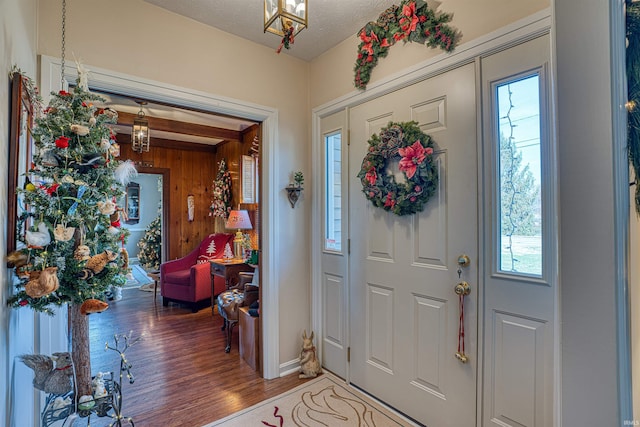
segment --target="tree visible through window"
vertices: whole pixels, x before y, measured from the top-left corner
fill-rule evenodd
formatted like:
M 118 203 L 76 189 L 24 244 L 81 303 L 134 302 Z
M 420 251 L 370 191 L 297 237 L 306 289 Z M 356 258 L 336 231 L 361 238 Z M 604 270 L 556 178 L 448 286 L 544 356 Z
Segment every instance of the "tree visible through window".
M 497 86 L 499 127 L 499 136 L 500 230 L 500 271 L 542 276 L 542 217 L 540 192 L 541 184 L 541 165 L 539 82 L 539 76 L 536 75 Z

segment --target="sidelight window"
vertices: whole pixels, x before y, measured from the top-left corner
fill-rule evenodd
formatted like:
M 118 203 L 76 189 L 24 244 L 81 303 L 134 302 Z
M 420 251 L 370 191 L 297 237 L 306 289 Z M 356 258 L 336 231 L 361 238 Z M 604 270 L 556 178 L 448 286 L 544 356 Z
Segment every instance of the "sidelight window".
M 325 250 L 341 251 L 342 227 L 342 162 L 341 158 L 342 154 L 342 133 L 339 131 L 324 135 L 325 155 L 325 175 L 326 179 L 325 184 Z
M 497 132 L 495 136 L 497 162 L 499 166 L 497 211 L 499 211 L 498 226 L 498 270 L 504 273 L 511 273 L 541 277 L 543 273 L 543 220 L 541 196 L 542 183 L 541 162 L 542 157 L 541 144 L 541 127 L 540 76 L 536 73 L 495 85 Z

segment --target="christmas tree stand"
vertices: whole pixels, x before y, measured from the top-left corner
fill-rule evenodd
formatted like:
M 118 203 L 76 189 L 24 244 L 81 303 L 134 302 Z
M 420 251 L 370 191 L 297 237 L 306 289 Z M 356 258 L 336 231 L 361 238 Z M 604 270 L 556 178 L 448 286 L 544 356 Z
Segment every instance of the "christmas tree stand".
M 142 337 L 132 339 L 130 335 L 124 335 L 115 334 L 114 339 L 115 345 L 111 346 L 107 343 L 104 350 L 115 350 L 120 355 L 120 368 L 118 377 L 114 376 L 113 372 L 92 377 L 93 397 L 76 399 L 73 390 L 63 395 L 48 394 L 45 403 L 45 408 L 41 415 L 42 427 L 52 426 L 59 421 L 63 421 L 62 427 L 69 421 L 71 427 L 77 417 L 87 418 L 87 427 L 91 425 L 92 414 L 102 418 L 109 417 L 113 420 L 107 425 L 111 427 L 135 426 L 133 419 L 122 415 L 123 398 L 122 389 L 123 375 L 127 378 L 129 383 L 133 384 L 135 379 L 131 371 L 132 366 L 125 357 L 125 353 L 128 348 L 139 341 Z M 97 383 L 104 387 L 100 393 L 98 390 Z

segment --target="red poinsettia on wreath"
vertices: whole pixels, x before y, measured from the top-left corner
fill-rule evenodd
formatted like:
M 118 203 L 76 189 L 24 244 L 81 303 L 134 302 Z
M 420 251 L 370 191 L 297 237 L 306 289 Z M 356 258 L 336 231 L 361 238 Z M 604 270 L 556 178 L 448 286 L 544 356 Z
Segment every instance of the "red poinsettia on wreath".
M 455 47 L 461 35 L 458 31 L 445 24 L 451 21 L 453 15 L 445 13 L 438 14 L 430 8 L 424 0 L 404 0 L 398 5 L 394 5 L 381 14 L 376 22 L 370 22 L 357 34 L 361 41 L 358 47 L 358 53 L 354 71 L 354 85 L 360 89 L 365 89 L 370 79 L 372 70 L 377 64 L 378 58 L 387 56 L 389 48 L 397 42 L 401 40 L 405 42 L 417 42 L 432 47 L 438 47 L 450 53 Z

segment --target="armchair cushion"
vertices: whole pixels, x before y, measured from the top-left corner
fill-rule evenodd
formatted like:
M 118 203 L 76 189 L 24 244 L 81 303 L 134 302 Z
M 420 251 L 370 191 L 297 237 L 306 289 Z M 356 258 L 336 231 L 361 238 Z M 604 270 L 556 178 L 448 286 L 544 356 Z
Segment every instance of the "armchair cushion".
M 231 242 L 233 238 L 233 234 L 221 233 L 213 234 L 206 237 L 199 246 L 199 253 L 197 259 L 197 263 L 206 263 L 214 259 L 218 259 L 223 257 L 224 251 L 226 244 Z
M 190 266 L 189 269 L 175 271 L 170 273 L 167 273 L 164 278 L 165 281 L 186 286 L 190 285 L 191 274 L 190 273 Z

